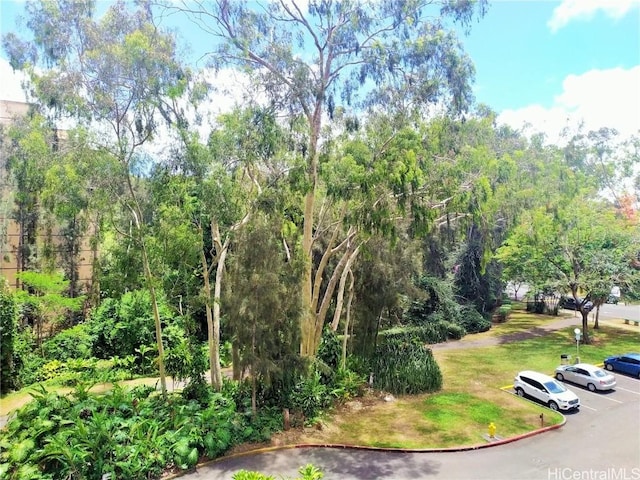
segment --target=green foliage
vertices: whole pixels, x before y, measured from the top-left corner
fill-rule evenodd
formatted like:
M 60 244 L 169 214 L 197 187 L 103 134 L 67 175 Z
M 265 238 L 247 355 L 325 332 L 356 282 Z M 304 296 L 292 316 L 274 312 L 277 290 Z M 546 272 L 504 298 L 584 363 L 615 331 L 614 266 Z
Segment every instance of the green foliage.
M 9 291 L 3 278 L 0 276 L 0 394 L 3 394 L 12 389 L 16 386 L 17 374 L 16 366 L 14 361 L 16 337 L 17 333 L 17 306 L 13 294 Z
M 14 364 L 17 374 L 17 387 L 21 388 L 36 382 L 40 379 L 40 370 L 46 361 L 43 357 L 39 355 L 39 349 L 37 348 L 35 336 L 30 328 L 25 328 L 17 333 L 15 344 L 14 355 Z
M 501 297 L 502 291 L 502 274 L 499 264 L 490 260 L 492 253 L 487 251 L 488 235 L 478 226 L 474 224 L 470 231 L 468 240 L 462 246 L 456 260 L 456 267 L 454 281 L 456 294 L 461 303 L 467 303 L 475 306 L 476 310 L 484 315 L 493 311 Z M 469 333 L 476 332 L 472 328 Z
M 234 480 L 275 480 L 275 477 L 257 472 L 242 470 L 234 474 L 232 478 Z
M 441 324 L 447 328 L 447 338 L 454 340 L 459 340 L 467 334 L 467 330 L 462 326 L 454 323 L 449 322 L 445 322 Z
M 383 342 L 417 342 L 425 344 L 431 344 L 444 342 L 448 339 L 453 339 L 460 338 L 466 333 L 463 328 L 456 324 L 442 320 L 437 315 L 433 315 L 433 320 L 426 324 L 421 326 L 409 327 L 399 327 L 383 331 L 379 333 L 379 339 Z
M 231 366 L 232 360 L 232 343 L 228 341 L 223 341 L 220 346 L 220 361 L 222 368 Z M 208 355 L 208 344 L 202 347 L 206 349 L 205 356 Z
M 461 307 L 459 315 L 459 325 L 468 333 L 475 333 L 487 331 L 491 328 L 491 322 L 484 317 L 472 306 L 465 305 Z
M 336 333 L 331 330 L 327 325 L 323 331 L 323 332 L 318 351 L 318 359 L 322 361 L 326 365 L 333 370 L 337 369 L 340 361 L 341 351 L 342 347 L 341 342 Z
M 293 408 L 302 413 L 307 421 L 311 421 L 324 409 L 329 405 L 331 400 L 330 393 L 326 385 L 322 383 L 322 379 L 321 375 L 318 371 L 314 371 L 311 375 L 302 378 L 295 386 L 290 395 L 290 401 Z
M 270 391 L 271 403 L 283 403 L 304 367 L 304 362 L 300 357 L 300 333 L 301 297 L 298 292 L 302 266 L 299 257 L 288 258 L 282 248 L 279 221 L 259 212 L 255 212 L 251 223 L 246 225 L 239 236 L 237 249 L 230 261 L 228 288 L 222 301 L 227 308 L 229 330 L 238 348 L 239 360 L 237 367 L 247 370 L 263 384 L 264 391 Z
M 324 476 L 323 472 L 312 464 L 308 464 L 299 468 L 299 477 L 294 480 L 321 480 Z M 257 472 L 244 470 L 240 470 L 233 475 L 232 480 L 276 480 L 275 477 Z
M 383 341 L 376 347 L 376 355 L 371 361 L 374 383 L 376 388 L 396 394 L 412 394 L 438 391 L 442 385 L 442 376 L 439 368 L 430 350 L 421 343 L 413 341 L 404 341 L 396 339 Z
M 149 292 L 145 290 L 127 292 L 120 300 L 112 299 L 105 299 L 98 309 L 94 312 L 87 323 L 89 332 L 93 339 L 93 355 L 99 358 L 110 358 L 116 356 L 136 355 L 136 350 L 155 343 L 154 320 Z M 175 322 L 174 315 L 164 302 L 159 301 L 160 320 L 166 325 Z
M 420 286 L 426 293 L 426 298 L 413 302 L 405 315 L 405 320 L 414 326 L 419 324 L 420 328 L 407 330 L 417 339 L 425 343 L 437 343 L 452 339 L 459 339 L 468 333 L 475 333 L 488 330 L 491 326 L 491 322 L 483 317 L 472 305 L 460 305 L 455 301 L 451 287 L 447 281 L 433 277 L 424 276 L 420 281 Z M 395 334 L 393 330 L 384 335 Z
M 65 311 L 78 311 L 81 307 L 84 300 L 84 296 L 79 296 L 72 298 L 66 296 L 65 293 L 69 286 L 69 281 L 64 279 L 62 273 L 44 273 L 32 271 L 24 271 L 17 274 L 17 276 L 35 295 L 29 294 L 24 290 L 20 292 L 21 296 L 27 296 L 43 310 L 45 314 L 54 315 L 59 319 Z
M 87 324 L 80 324 L 62 331 L 54 336 L 43 342 L 42 347 L 43 354 L 46 359 L 54 359 L 62 361 L 66 361 L 69 359 L 79 359 L 91 357 L 93 343 L 93 339 L 90 334 Z
M 339 401 L 349 400 L 360 395 L 365 384 L 365 378 L 356 372 L 346 368 L 340 368 L 336 373 L 335 378 L 330 387 L 330 395 Z
M 116 386 L 104 395 L 92 395 L 84 385 L 80 385 L 68 396 L 45 392 L 44 387 L 32 392 L 33 401 L 17 411 L 0 434 L 0 460 L 7 478 L 31 478 L 19 476 L 28 468 L 39 468 L 41 478 L 60 479 L 66 478 L 99 479 L 109 473 L 115 478 L 139 479 L 158 478 L 165 468 L 174 465 L 182 469 L 192 468 L 201 457 L 216 458 L 238 443 L 265 440 L 282 427 L 282 414 L 271 408 L 267 415 L 254 418 L 236 410 L 235 403 L 219 393 L 211 393 L 205 404 L 186 400 L 175 394 L 166 401 L 154 394 L 155 388 L 142 386 L 129 390 Z

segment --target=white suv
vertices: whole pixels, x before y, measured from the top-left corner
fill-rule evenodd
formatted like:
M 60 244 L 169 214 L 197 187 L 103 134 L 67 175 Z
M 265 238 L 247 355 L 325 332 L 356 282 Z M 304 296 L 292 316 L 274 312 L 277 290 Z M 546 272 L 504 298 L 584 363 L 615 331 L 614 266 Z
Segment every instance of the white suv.
M 532 371 L 523 371 L 518 373 L 514 380 L 514 390 L 520 397 L 528 396 L 537 400 L 543 403 L 553 410 L 567 410 L 578 409 L 580 406 L 580 400 L 576 395 L 550 376 L 540 373 Z

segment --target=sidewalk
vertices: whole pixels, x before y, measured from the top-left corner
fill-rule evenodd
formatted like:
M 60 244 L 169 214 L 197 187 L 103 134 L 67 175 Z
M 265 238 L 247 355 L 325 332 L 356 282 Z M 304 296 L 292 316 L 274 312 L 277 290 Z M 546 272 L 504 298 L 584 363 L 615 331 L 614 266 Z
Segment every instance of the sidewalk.
M 531 330 L 518 332 L 499 336 L 495 336 L 469 340 L 470 336 L 459 340 L 444 342 L 430 345 L 431 350 L 464 349 L 493 346 L 520 341 L 531 338 L 541 337 L 546 335 L 551 332 L 574 326 L 582 328 L 581 317 L 575 316 L 563 317 L 546 325 L 539 327 L 535 327 Z
M 582 318 L 578 315 L 571 315 L 562 317 L 545 325 L 528 330 L 505 335 L 488 337 L 473 340 L 472 335 L 459 340 L 438 343 L 428 346 L 433 350 L 463 349 L 493 346 L 520 341 L 527 339 L 545 336 L 551 332 L 571 327 L 576 327 L 582 329 Z M 599 324 L 603 326 L 607 326 L 640 333 L 640 329 L 633 325 L 625 324 L 623 319 L 605 319 L 599 318 Z M 590 313 L 589 322 L 590 332 L 593 327 L 593 317 Z

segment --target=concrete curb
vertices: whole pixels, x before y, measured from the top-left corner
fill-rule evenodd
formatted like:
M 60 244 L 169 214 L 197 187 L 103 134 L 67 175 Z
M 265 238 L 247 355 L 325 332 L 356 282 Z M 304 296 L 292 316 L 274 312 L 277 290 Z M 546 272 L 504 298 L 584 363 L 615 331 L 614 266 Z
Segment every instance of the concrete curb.
M 181 477 L 195 472 L 199 468 L 231 459 L 260 454 L 281 450 L 308 448 L 321 448 L 342 449 L 405 453 L 449 453 L 479 450 L 511 443 L 563 427 L 566 423 L 566 417 L 559 412 L 555 412 L 560 414 L 563 419 L 561 423 L 541 428 L 515 436 L 487 443 L 468 446 L 416 449 L 364 446 L 341 444 L 298 444 L 261 448 L 249 451 L 216 458 L 216 459 L 201 463 L 192 469 L 177 473 L 164 478 L 163 480 L 169 480 Z

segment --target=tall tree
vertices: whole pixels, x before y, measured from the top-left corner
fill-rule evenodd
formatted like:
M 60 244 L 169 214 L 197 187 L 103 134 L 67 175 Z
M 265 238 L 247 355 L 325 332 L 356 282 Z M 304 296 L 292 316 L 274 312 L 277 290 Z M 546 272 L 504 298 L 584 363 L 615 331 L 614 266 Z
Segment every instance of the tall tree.
M 640 163 L 640 137 L 636 136 L 628 137 L 623 137 L 615 129 L 603 127 L 599 129 L 586 132 L 580 131 L 571 137 L 564 150 L 567 165 L 571 168 L 582 172 L 606 196 L 614 199 L 616 203 L 624 202 L 623 197 L 632 187 L 631 180 L 637 174 L 637 167 Z
M 634 231 L 626 222 L 616 217 L 611 206 L 581 197 L 577 197 L 565 205 L 549 210 L 543 207 L 534 210 L 524 216 L 520 225 L 514 230 L 498 253 L 498 257 L 503 263 L 518 262 L 527 257 L 526 265 L 532 279 L 537 279 L 561 291 L 572 295 L 581 312 L 584 343 L 589 343 L 587 300 L 592 297 L 597 300 L 605 291 L 610 292 L 614 285 L 628 281 L 636 274 L 630 267 L 638 249 Z
M 161 324 L 157 306 L 155 278 L 152 272 L 145 242 L 145 222 L 135 183 L 141 168 L 141 147 L 153 139 L 160 117 L 168 118 L 177 97 L 183 93 L 188 82 L 188 75 L 178 62 L 173 38 L 154 25 L 148 2 L 139 2 L 137 10 L 131 11 L 124 1 L 114 2 L 99 20 L 94 19 L 95 1 L 56 0 L 48 2 L 26 2 L 27 25 L 33 34 L 33 42 L 24 42 L 13 33 L 3 36 L 3 44 L 14 66 L 21 66 L 30 73 L 34 95 L 41 105 L 52 107 L 56 113 L 69 115 L 77 119 L 93 122 L 102 132 L 96 139 L 95 149 L 108 151 L 119 162 L 120 168 L 112 177 L 112 194 L 131 215 L 134 238 L 140 249 L 146 283 L 151 295 L 155 319 L 162 392 L 166 392 Z
M 442 101 L 456 110 L 464 109 L 471 97 L 469 82 L 473 74 L 473 67 L 446 21 L 452 20 L 468 27 L 476 13 L 483 15 L 487 1 L 417 1 L 347 2 L 313 1 L 306 6 L 299 2 L 266 2 L 262 4 L 225 1 L 206 2 L 185 0 L 179 8 L 172 2 L 167 7 L 181 9 L 217 42 L 211 56 L 216 67 L 233 66 L 252 73 L 258 85 L 277 107 L 303 118 L 306 125 L 306 138 L 301 146 L 305 161 L 303 186 L 304 208 L 302 250 L 306 256 L 305 271 L 302 282 L 304 313 L 301 323 L 301 353 L 305 356 L 315 356 L 324 319 L 320 313 L 322 302 L 314 309 L 314 301 L 323 285 L 313 273 L 313 250 L 315 237 L 316 203 L 319 186 L 318 170 L 320 155 L 319 143 L 326 116 L 332 117 L 340 102 L 373 106 L 381 103 L 394 112 L 418 112 L 426 105 Z M 336 248 L 329 241 L 326 248 Z
M 11 216 L 18 226 L 18 244 L 16 254 L 18 273 L 39 267 L 42 260 L 42 252 L 38 252 L 38 230 L 41 226 L 42 210 L 42 194 L 45 187 L 45 175 L 55 156 L 53 149 L 53 141 L 54 133 L 49 122 L 41 115 L 34 114 L 17 121 L 7 131 L 8 143 L 6 151 L 6 166 L 9 180 L 14 188 L 13 202 L 15 206 Z
M 257 382 L 261 380 L 267 386 L 276 381 L 291 384 L 300 371 L 298 318 L 301 312 L 301 302 L 297 291 L 302 264 L 297 258 L 288 256 L 282 245 L 282 225 L 278 220 L 269 218 L 264 212 L 254 212 L 251 222 L 239 233 L 238 245 L 233 255 L 231 273 L 233 288 L 227 290 L 228 315 L 233 335 L 239 344 L 239 367 L 248 370 L 252 384 L 252 409 L 255 415 L 257 408 Z

